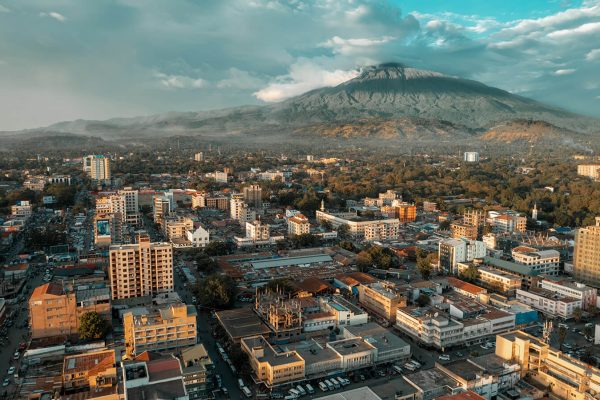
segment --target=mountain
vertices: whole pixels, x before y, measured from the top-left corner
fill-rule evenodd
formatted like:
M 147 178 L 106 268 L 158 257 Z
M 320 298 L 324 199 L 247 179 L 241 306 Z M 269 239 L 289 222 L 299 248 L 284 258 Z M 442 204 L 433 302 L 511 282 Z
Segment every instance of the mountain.
M 430 71 L 420 70 L 393 63 L 364 68 L 359 76 L 334 87 L 320 88 L 275 104 L 263 106 L 251 106 L 204 112 L 169 113 L 143 117 L 119 118 L 102 121 L 89 121 L 81 120 L 57 123 L 46 128 L 23 131 L 30 135 L 54 132 L 101 137 L 107 139 L 162 137 L 177 135 L 201 135 L 206 138 L 259 140 L 277 136 L 283 140 L 319 136 L 346 138 L 362 138 L 373 137 L 405 140 L 472 139 L 488 133 L 488 140 L 502 141 L 505 136 L 490 133 L 490 129 L 501 126 L 512 126 L 513 130 L 523 121 L 533 121 L 553 127 L 550 139 L 566 135 L 586 138 L 600 132 L 600 120 L 564 111 L 475 81 L 453 77 Z M 540 136 L 549 130 L 540 129 Z M 511 125 L 511 121 L 522 121 Z

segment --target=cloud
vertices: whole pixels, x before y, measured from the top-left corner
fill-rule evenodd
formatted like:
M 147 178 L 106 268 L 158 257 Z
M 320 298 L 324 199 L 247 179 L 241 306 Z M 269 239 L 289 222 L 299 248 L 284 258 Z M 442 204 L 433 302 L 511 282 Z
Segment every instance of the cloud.
M 318 45 L 325 48 L 332 48 L 335 53 L 348 55 L 359 51 L 363 52 L 365 48 L 371 48 L 374 46 L 378 46 L 389 42 L 395 39 L 393 36 L 384 36 L 380 38 L 355 38 L 345 39 L 338 36 L 335 36 Z
M 54 19 L 60 22 L 64 22 L 68 19 L 65 16 L 57 12 L 41 12 L 39 15 L 42 17 L 49 17 Z
M 355 77 L 359 74 L 359 70 L 327 70 L 307 60 L 300 60 L 299 62 L 291 66 L 289 73 L 285 75 L 277 77 L 275 81 L 271 83 L 266 87 L 254 93 L 257 99 L 267 102 L 274 102 L 283 100 L 306 92 L 315 88 L 335 86 L 339 84 Z
M 575 71 L 576 73 L 576 69 L 559 69 L 555 71 L 554 70 L 554 74 L 558 76 L 563 75 L 569 75 L 574 73 Z
M 600 49 L 593 49 L 588 52 L 585 57 L 587 61 L 591 61 L 600 59 Z
M 5 6 L 1 4 L 0 5 L 0 13 L 7 13 L 11 11 L 10 9 Z
M 580 38 L 581 36 L 585 36 L 590 35 L 596 33 L 600 33 L 600 22 L 593 22 L 581 25 L 571 29 L 564 29 L 552 32 L 548 34 L 548 37 L 555 39 L 571 40 Z
M 246 71 L 235 68 L 230 68 L 228 72 L 227 78 L 218 81 L 216 86 L 221 89 L 256 89 L 264 85 L 264 81 L 261 79 Z
M 170 89 L 199 89 L 204 87 L 206 83 L 203 79 L 190 77 L 181 75 L 170 75 L 160 72 L 155 73 L 155 77 L 159 79 L 160 84 L 164 87 Z

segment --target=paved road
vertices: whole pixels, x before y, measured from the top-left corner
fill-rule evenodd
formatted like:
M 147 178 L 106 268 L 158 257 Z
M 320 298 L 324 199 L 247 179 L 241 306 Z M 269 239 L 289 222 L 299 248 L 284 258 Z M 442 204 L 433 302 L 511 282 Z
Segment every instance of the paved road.
M 18 347 L 20 342 L 28 340 L 29 330 L 28 326 L 21 328 L 28 319 L 28 315 L 27 311 L 29 298 L 33 289 L 42 283 L 43 269 L 41 266 L 39 274 L 33 271 L 27 280 L 27 284 L 32 289 L 28 290 L 24 288 L 22 293 L 25 294 L 25 301 L 11 306 L 7 313 L 11 310 L 15 310 L 15 315 L 13 318 L 14 325 L 8 329 L 8 340 L 6 344 L 0 348 L 0 375 L 3 381 L 8 376 L 7 371 L 10 366 L 15 366 L 18 371 L 22 358 L 14 361 L 13 356 Z M 14 376 L 10 376 L 11 385 L 7 387 L 3 387 L 0 393 L 14 393 L 17 389 L 15 382 L 19 383 L 20 379 L 15 379 Z
M 212 337 L 210 329 L 210 314 L 199 307 L 197 320 L 198 330 L 198 341 L 204 345 L 211 359 L 215 365 L 215 373 L 221 375 L 223 386 L 227 388 L 231 399 L 240 399 L 243 397 L 237 382 L 238 376 L 233 374 L 227 363 L 223 360 L 218 352 L 215 339 Z M 179 274 L 175 273 L 174 278 L 176 290 L 184 302 L 188 304 L 192 304 L 191 300 L 192 296 L 190 292 L 184 287 Z M 220 397 L 225 398 L 221 392 Z

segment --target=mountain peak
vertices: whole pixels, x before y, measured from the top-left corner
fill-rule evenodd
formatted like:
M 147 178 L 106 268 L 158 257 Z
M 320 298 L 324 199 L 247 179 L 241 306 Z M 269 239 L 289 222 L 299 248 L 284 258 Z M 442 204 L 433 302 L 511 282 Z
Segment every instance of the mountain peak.
M 352 81 L 386 80 L 391 79 L 409 80 L 414 79 L 422 79 L 434 77 L 445 77 L 445 75 L 434 71 L 424 70 L 408 67 L 400 63 L 390 62 L 364 68 L 359 76 Z

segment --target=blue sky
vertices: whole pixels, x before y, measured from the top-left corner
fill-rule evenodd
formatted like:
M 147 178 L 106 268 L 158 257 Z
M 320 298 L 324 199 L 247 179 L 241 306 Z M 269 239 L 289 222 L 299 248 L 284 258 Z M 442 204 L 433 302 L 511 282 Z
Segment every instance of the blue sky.
M 264 104 L 281 100 L 318 87 L 335 85 L 355 76 L 363 66 L 392 61 L 475 80 L 574 111 L 600 117 L 600 0 L 493 0 L 309 0 L 54 0 L 0 0 L 0 130 L 29 128 L 77 118 L 98 119 L 178 111 L 197 111 L 249 104 Z

